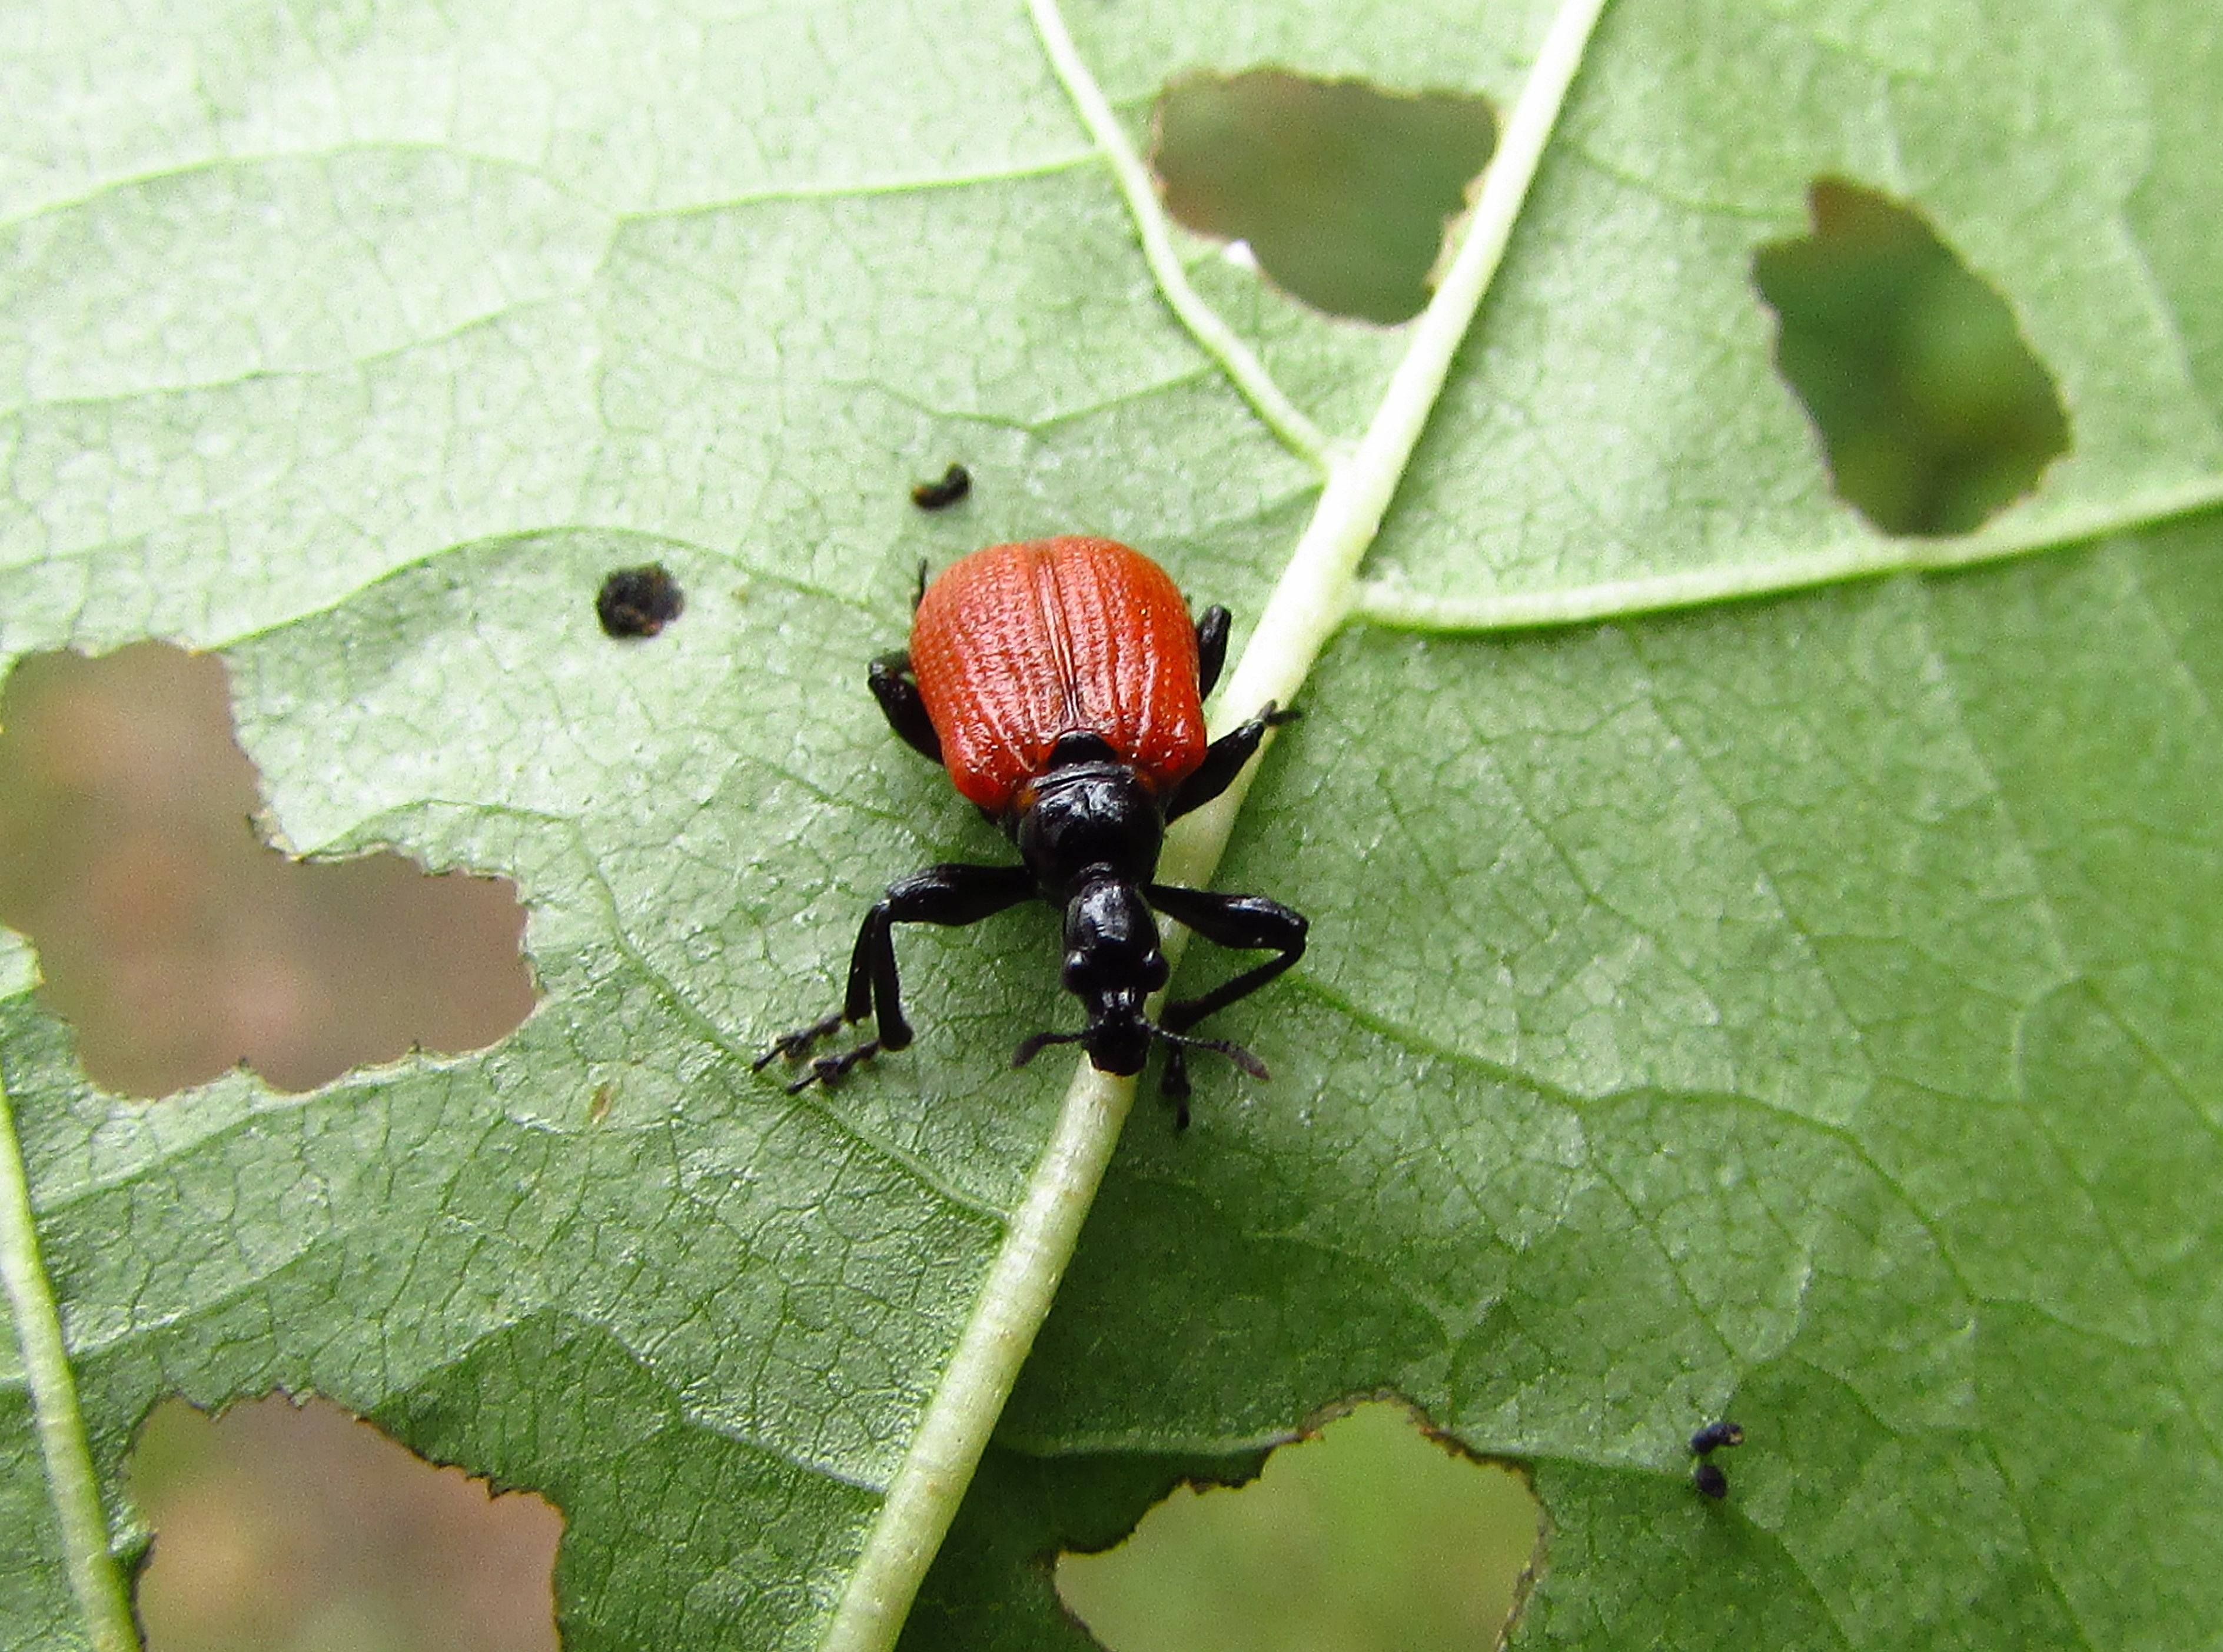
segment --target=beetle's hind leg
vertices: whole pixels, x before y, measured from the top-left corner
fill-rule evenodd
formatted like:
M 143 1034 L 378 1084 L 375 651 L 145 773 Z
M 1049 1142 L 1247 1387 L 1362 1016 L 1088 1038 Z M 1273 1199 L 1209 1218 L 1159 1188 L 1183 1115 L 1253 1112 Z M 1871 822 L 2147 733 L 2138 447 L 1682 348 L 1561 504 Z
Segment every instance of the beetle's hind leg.
M 940 741 L 912 673 L 909 653 L 897 650 L 874 659 L 868 670 L 868 684 L 891 728 L 912 747 L 938 765 L 943 761 Z
M 778 1038 L 753 1065 L 759 1071 L 776 1059 L 801 1060 L 816 1044 L 846 1025 L 873 1018 L 876 1036 L 847 1051 L 811 1059 L 809 1070 L 786 1087 L 796 1094 L 815 1083 L 829 1086 L 839 1082 L 854 1065 L 880 1052 L 900 1050 L 912 1042 L 913 1031 L 903 1016 L 892 930 L 897 923 L 928 923 L 951 927 L 970 924 L 1027 899 L 1036 892 L 1026 868 L 944 862 L 895 882 L 865 916 L 853 949 L 844 1006 L 833 1015 Z
M 1194 627 L 1199 653 L 1200 698 L 1210 696 L 1224 669 L 1231 623 L 1229 609 L 1216 604 L 1208 607 L 1196 621 Z

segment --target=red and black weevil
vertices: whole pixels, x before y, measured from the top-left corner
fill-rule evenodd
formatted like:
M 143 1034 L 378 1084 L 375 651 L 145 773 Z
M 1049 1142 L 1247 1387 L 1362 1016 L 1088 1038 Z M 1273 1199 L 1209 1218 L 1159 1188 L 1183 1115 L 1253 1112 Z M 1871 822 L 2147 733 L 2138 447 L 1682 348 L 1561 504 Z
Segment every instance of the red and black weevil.
M 897 880 L 864 917 L 853 953 L 841 1010 L 778 1040 L 758 1062 L 798 1058 L 844 1025 L 874 1017 L 876 1036 L 843 1053 L 816 1057 L 789 1091 L 835 1082 L 865 1058 L 907 1047 L 914 1036 L 902 1012 L 891 927 L 900 923 L 967 925 L 1035 896 L 1064 910 L 1063 987 L 1084 1001 L 1086 1025 L 1077 1031 L 1037 1033 L 1017 1046 L 1015 1066 L 1051 1044 L 1080 1043 L 1097 1069 L 1126 1076 L 1140 1072 L 1153 1041 L 1168 1047 L 1163 1088 L 1186 1113 L 1187 1049 L 1216 1050 L 1261 1079 L 1265 1067 L 1237 1044 L 1188 1037 L 1189 1029 L 1288 970 L 1305 952 L 1307 920 L 1274 900 L 1154 883 L 1166 824 L 1220 796 L 1256 751 L 1267 729 L 1293 715 L 1273 705 L 1207 746 L 1201 703 L 1221 674 L 1229 636 L 1229 612 L 1215 605 L 1193 621 L 1173 579 L 1138 551 L 1104 539 L 1066 537 L 987 548 L 962 558 L 921 590 L 909 650 L 875 659 L 867 683 L 897 735 L 948 770 L 959 791 L 1010 835 L 1022 859 L 1018 867 L 946 863 Z M 1143 1004 L 1169 978 L 1152 908 L 1223 947 L 1278 954 L 1199 996 L 1168 1005 L 1154 1024 Z

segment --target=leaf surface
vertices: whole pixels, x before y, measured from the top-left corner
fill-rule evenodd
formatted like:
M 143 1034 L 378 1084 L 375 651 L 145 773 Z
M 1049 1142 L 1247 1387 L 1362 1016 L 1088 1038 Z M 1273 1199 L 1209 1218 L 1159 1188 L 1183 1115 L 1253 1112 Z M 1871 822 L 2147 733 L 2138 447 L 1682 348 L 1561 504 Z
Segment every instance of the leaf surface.
M 1609 12 L 1491 297 L 1385 526 L 1370 573 L 1454 598 L 1773 563 L 1870 542 L 1772 368 L 1751 251 L 1800 229 L 1808 181 L 1838 173 L 1911 201 L 2012 306 L 2069 409 L 2073 449 L 2011 520 L 2036 550 L 1985 570 L 1508 637 L 1345 631 L 1269 759 L 1219 879 L 1313 915 L 1303 968 L 1215 1024 L 1273 1064 L 1267 1088 L 1203 1072 L 1190 1133 L 1141 1108 L 913 1633 L 917 1645 L 1071 1646 L 1030 1554 L 1064 1537 L 1102 1542 L 1176 1473 L 1244 1457 L 1338 1397 L 1394 1386 L 1476 1448 L 1530 1460 L 1555 1530 L 1527 1644 L 2170 1646 L 2223 1613 L 2213 1567 L 2167 1564 L 2223 1547 L 2222 847 L 2216 827 L 2223 515 L 2154 520 L 2149 501 L 2223 489 L 2223 299 L 2209 234 L 2223 40 L 2197 7 L 1626 4 Z M 98 1094 L 33 997 L 28 948 L 0 941 L 0 1054 L 104 1483 L 155 1398 L 320 1391 L 431 1455 L 544 1491 L 566 1516 L 558 1592 L 567 1647 L 813 1646 L 956 1336 L 1056 1107 L 1055 1079 L 1001 1066 L 1018 1037 L 1064 1019 L 1046 911 L 903 942 L 921 1043 L 832 1095 L 789 1100 L 746 1063 L 768 1037 L 826 1008 L 859 911 L 897 872 L 997 853 L 996 837 L 886 734 L 859 678 L 902 634 L 916 560 L 1057 531 L 1130 539 L 1248 625 L 1307 514 L 1313 486 L 1164 312 L 1022 9 L 921 5 L 284 12 L 25 13 L 0 61 L 20 132 L 0 161 L 1 658 L 160 635 L 222 652 L 281 842 L 320 855 L 386 845 L 520 880 L 542 1007 L 502 1045 L 280 1096 L 242 1075 L 153 1105 Z M 1513 99 L 1542 10 L 1129 3 L 1070 20 L 1114 103 L 1137 121 L 1170 75 L 1263 62 Z M 1192 242 L 1196 278 L 1317 419 L 1350 434 L 1379 397 L 1398 336 L 1310 316 Z M 69 1645 L 74 1630 L 17 1365 L 0 1363 L 0 1646 Z M 658 558 L 689 590 L 687 615 L 652 645 L 608 643 L 591 612 L 603 571 Z M 1748 1428 L 1726 1508 L 1690 1494 L 1683 1440 L 1725 1410 Z M 905 489 L 960 457 L 979 484 L 961 512 L 920 516 Z

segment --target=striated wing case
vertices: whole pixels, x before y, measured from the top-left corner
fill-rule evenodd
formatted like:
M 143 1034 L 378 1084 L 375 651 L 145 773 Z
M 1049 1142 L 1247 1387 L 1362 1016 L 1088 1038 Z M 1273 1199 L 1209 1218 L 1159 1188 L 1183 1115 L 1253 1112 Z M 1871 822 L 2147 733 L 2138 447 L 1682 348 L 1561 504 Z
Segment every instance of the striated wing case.
M 1099 735 L 1163 798 L 1201 762 L 1206 745 L 1194 628 L 1180 591 L 1166 571 L 1139 552 L 1109 539 L 1067 537 L 989 547 L 952 564 L 929 587 L 916 614 L 910 646 L 911 666 L 954 781 L 963 796 L 995 815 L 1005 814 L 1023 782 L 1042 773 L 1060 736 L 1078 731 Z

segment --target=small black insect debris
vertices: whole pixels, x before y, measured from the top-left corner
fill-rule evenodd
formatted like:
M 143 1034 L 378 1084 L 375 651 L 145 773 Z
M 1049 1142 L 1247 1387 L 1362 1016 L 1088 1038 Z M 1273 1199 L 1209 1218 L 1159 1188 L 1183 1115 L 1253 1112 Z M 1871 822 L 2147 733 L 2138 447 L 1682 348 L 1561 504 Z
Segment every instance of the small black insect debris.
M 1745 1438 L 1741 1426 L 1733 1422 L 1723 1420 L 1708 1424 L 1696 1432 L 1690 1439 L 1690 1449 L 1695 1455 L 1704 1456 L 1719 1447 L 1740 1446 Z
M 960 463 L 952 463 L 940 480 L 916 483 L 910 490 L 914 505 L 923 510 L 933 511 L 943 509 L 965 499 L 971 490 L 972 479 L 967 468 Z
M 684 593 L 668 571 L 660 564 L 653 564 L 614 571 L 607 576 L 595 601 L 595 610 L 604 632 L 612 638 L 652 638 L 684 610 Z
M 1691 1477 L 1692 1483 L 1697 1491 L 1709 1498 L 1720 1499 L 1726 1497 L 1729 1490 L 1729 1482 L 1725 1472 L 1720 1466 L 1711 1461 L 1701 1461 L 1694 1466 Z

